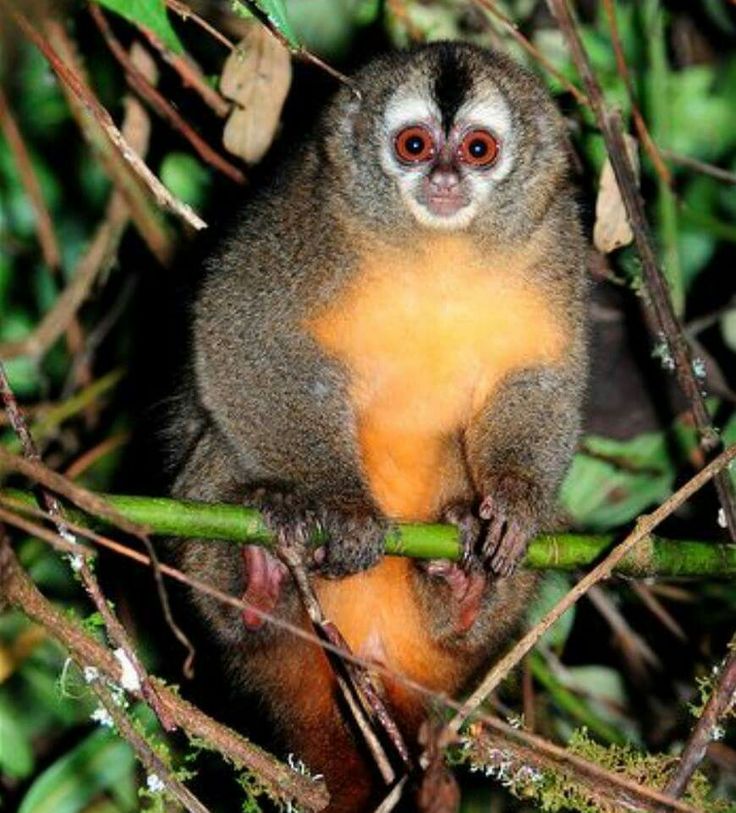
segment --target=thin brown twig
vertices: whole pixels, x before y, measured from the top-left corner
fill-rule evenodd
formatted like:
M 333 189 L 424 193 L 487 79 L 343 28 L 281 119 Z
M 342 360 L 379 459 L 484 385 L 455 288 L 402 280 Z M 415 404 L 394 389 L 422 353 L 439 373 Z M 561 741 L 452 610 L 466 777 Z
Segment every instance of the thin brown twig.
M 300 775 L 227 727 L 213 720 L 159 681 L 153 679 L 160 699 L 174 722 L 191 736 L 201 738 L 210 746 L 238 766 L 254 772 L 265 786 L 275 797 L 290 800 L 309 811 L 322 811 L 327 803 L 327 793 L 321 782 Z M 0 595 L 45 629 L 65 646 L 77 662 L 83 665 L 95 665 L 107 678 L 117 682 L 120 677 L 120 663 L 108 649 L 84 631 L 77 623 L 51 604 L 38 590 L 18 562 L 8 544 L 0 544 Z M 132 696 L 141 697 L 140 691 L 132 690 Z
M 64 470 L 64 475 L 72 480 L 76 479 L 99 460 L 127 443 L 131 436 L 129 432 L 120 432 L 110 436 L 82 454 Z
M 665 793 L 675 798 L 682 796 L 696 770 L 704 758 L 708 746 L 717 736 L 717 728 L 720 721 L 736 701 L 736 634 L 730 642 L 726 659 L 720 670 L 717 682 L 708 701 L 691 733 L 676 768 L 665 787 Z
M 173 233 L 146 186 L 117 148 L 111 143 L 102 127 L 72 90 L 62 83 L 61 88 L 70 110 L 82 134 L 113 184 L 123 195 L 129 207 L 132 222 L 151 252 L 163 266 L 168 266 L 174 253 Z M 50 43 L 64 62 L 86 82 L 84 67 L 76 48 L 63 23 L 51 16 L 43 19 L 43 26 Z M 129 143 L 132 139 L 131 134 L 140 132 L 143 143 L 147 144 L 150 132 L 150 120 L 143 106 L 132 94 L 127 94 L 124 102 L 123 135 Z M 130 56 L 151 78 L 155 77 L 155 65 L 143 59 L 142 52 L 134 42 Z
M 589 589 L 587 595 L 588 599 L 609 625 L 614 636 L 621 648 L 632 669 L 641 674 L 645 673 L 647 667 L 661 670 L 662 664 L 657 655 L 642 636 L 632 629 L 628 622 L 611 598 L 597 584 Z
M 587 788 L 598 809 L 623 811 L 642 810 L 659 813 L 661 807 L 691 813 L 702 813 L 702 809 L 667 797 L 663 792 L 636 782 L 619 773 L 614 773 L 536 735 L 514 728 L 501 720 L 484 716 L 470 727 L 464 741 L 471 762 L 502 770 L 504 777 L 529 775 L 529 770 L 551 773 L 557 776 L 561 774 Z M 610 782 L 614 777 L 615 791 Z
M 659 148 L 653 140 L 637 102 L 637 96 L 623 50 L 617 22 L 615 8 L 613 0 L 603 0 L 604 9 L 608 20 L 614 54 L 618 72 L 624 82 L 628 94 L 633 122 L 640 140 L 651 160 L 656 172 L 665 184 L 671 188 L 673 184 L 672 174 L 662 159 Z
M 191 813 L 210 813 L 209 809 L 177 778 L 173 771 L 153 749 L 135 727 L 123 709 L 118 705 L 109 688 L 98 679 L 93 679 L 88 684 L 109 716 L 119 733 L 132 748 L 141 763 L 148 773 L 149 778 L 154 777 L 162 783 L 161 791 L 166 793 L 178 801 L 182 807 Z
M 310 63 L 314 65 L 350 89 L 357 98 L 361 98 L 361 91 L 353 80 L 301 46 L 294 45 L 279 29 L 272 20 L 254 0 L 238 0 L 295 58 Z
M 574 775 L 582 774 L 587 780 L 615 788 L 628 798 L 633 797 L 653 811 L 658 804 L 667 803 L 672 809 L 690 813 L 698 813 L 689 805 L 668 799 L 665 795 L 587 761 L 535 735 L 511 727 L 499 720 L 483 714 L 477 714 L 476 720 L 507 747 L 511 742 L 523 755 L 524 763 L 538 769 L 553 769 L 562 766 Z M 273 625 L 357 665 L 388 676 L 439 705 L 458 712 L 462 708 L 461 704 L 383 665 L 356 656 L 282 619 L 221 591 L 209 584 L 162 564 L 162 572 L 181 582 L 241 611 L 247 609 Z M 146 556 L 80 526 L 73 530 L 90 539 L 142 564 L 150 564 Z M 26 610 L 26 613 L 46 626 L 45 622 Z M 18 507 L 25 511 L 29 510 L 28 505 Z M 13 504 L 13 500 L 1 500 L 7 504 Z M 54 627 L 49 630 L 54 634 L 58 634 Z M 188 730 L 186 725 L 179 722 L 182 728 Z M 62 636 L 61 641 L 68 645 Z M 103 649 L 105 656 L 110 654 Z
M 90 560 L 95 557 L 96 551 L 88 546 L 66 538 L 24 518 L 23 516 L 2 506 L 8 505 L 5 501 L 0 501 L 0 519 L 4 525 L 10 525 L 42 540 L 57 550 L 65 554 L 74 556 L 78 555 Z M 39 515 L 48 520 L 48 514 L 39 510 Z M 72 523 L 68 526 L 72 531 Z
M 585 93 L 564 76 L 544 55 L 531 41 L 520 32 L 516 23 L 499 9 L 493 0 L 473 0 L 477 5 L 489 13 L 492 17 L 496 19 L 515 41 L 525 50 L 576 99 L 579 104 L 586 106 L 590 106 L 589 100 Z
M 44 486 L 48 490 L 62 495 L 78 506 L 95 515 L 105 518 L 122 530 L 138 538 L 144 545 L 153 563 L 153 573 L 159 598 L 164 616 L 170 628 L 187 652 L 184 668 L 185 675 L 192 675 L 192 664 L 195 652 L 191 642 L 175 621 L 172 614 L 167 592 L 163 583 L 160 563 L 148 535 L 148 529 L 122 517 L 115 508 L 95 494 L 86 490 L 45 466 L 40 460 L 29 459 L 11 454 L 0 446 L 0 472 L 4 469 L 16 471 Z
M 184 86 L 191 89 L 198 94 L 204 103 L 217 115 L 221 117 L 227 116 L 232 107 L 231 103 L 209 84 L 198 64 L 186 54 L 181 55 L 173 52 L 165 46 L 160 39 L 147 28 L 140 26 L 139 29 L 144 35 L 152 46 L 158 51 L 164 61 L 172 67 L 178 74 Z
M 662 153 L 669 161 L 730 184 L 736 184 L 736 173 L 727 170 L 709 163 L 687 156 L 680 154 L 668 149 L 662 149 Z
M 143 695 L 159 719 L 163 727 L 168 730 L 172 728 L 173 724 L 162 706 L 143 666 L 136 655 L 126 630 L 112 611 L 86 558 L 80 555 L 70 560 L 73 569 L 79 576 L 90 599 L 103 620 L 106 632 L 112 644 L 122 651 L 135 672 Z M 28 427 L 19 409 L 2 362 L 0 362 L 0 395 L 14 431 L 21 441 L 25 462 L 34 466 L 40 466 L 40 456 Z M 57 529 L 58 534 L 69 542 L 76 542 L 76 537 L 71 533 L 62 509 L 56 497 L 43 487 L 36 493 L 39 507 L 45 508 L 49 518 Z M 156 561 L 152 548 L 148 551 L 153 561 Z
M 681 626 L 667 610 L 662 603 L 653 592 L 649 585 L 635 581 L 630 584 L 631 588 L 641 601 L 660 622 L 665 628 L 669 630 L 672 634 L 683 642 L 687 641 L 687 637 Z
M 42 358 L 73 320 L 99 275 L 109 268 L 115 258 L 117 249 L 129 219 L 128 207 L 121 194 L 115 193 L 111 197 L 104 219 L 98 228 L 90 245 L 80 261 L 70 282 L 59 296 L 51 309 L 32 330 L 30 334 L 22 339 L 0 343 L 0 358 L 6 360 L 21 356 L 29 356 L 37 359 Z
M 184 20 L 191 20 L 208 33 L 214 39 L 219 42 L 231 51 L 235 50 L 237 46 L 225 35 L 217 29 L 195 12 L 185 3 L 180 0 L 166 0 L 166 5 Z
M 659 176 L 672 188 L 673 183 L 672 174 L 662 159 L 663 157 L 670 161 L 727 183 L 736 184 L 736 174 L 717 166 L 675 152 L 666 148 L 662 148 L 654 142 L 639 108 L 635 101 L 636 96 L 622 49 L 615 17 L 608 16 L 612 26 L 612 42 L 618 69 L 626 83 L 629 95 L 632 101 L 632 116 L 640 138 Z M 492 0 L 472 0 L 498 20 L 509 34 L 552 76 L 581 104 L 587 107 L 591 106 L 589 97 L 557 69 L 532 42 L 520 32 L 517 24 L 497 8 Z M 611 0 L 606 0 L 606 12 L 609 5 L 613 5 Z
M 478 686 L 467 699 L 449 724 L 450 731 L 456 732 L 536 644 L 548 629 L 594 585 L 609 577 L 613 569 L 634 547 L 651 534 L 656 527 L 719 472 L 724 470 L 736 456 L 736 443 L 726 450 L 699 472 L 653 512 L 638 519 L 635 528 L 622 542 L 615 546 L 607 556 L 572 588 L 505 656 L 495 663 Z
M 620 115 L 608 110 L 600 85 L 597 79 L 566 0 L 547 0 L 547 4 L 561 29 L 570 49 L 573 59 L 584 82 L 597 122 L 605 141 L 607 150 L 622 197 L 642 264 L 643 279 L 647 295 L 644 299 L 647 321 L 653 336 L 663 335 L 674 363 L 677 380 L 690 406 L 703 450 L 709 455 L 722 448 L 722 442 L 710 420 L 700 382 L 694 372 L 692 352 L 681 323 L 674 310 L 667 282 L 659 266 L 653 240 L 646 217 L 644 205 L 626 149 Z M 727 473 L 719 473 L 715 480 L 716 489 L 725 514 L 731 539 L 736 540 L 736 500 L 731 480 Z
M 35 214 L 38 239 L 45 262 L 53 271 L 57 271 L 61 264 L 61 255 L 53 223 L 36 173 L 27 147 L 3 90 L 0 85 L 0 127 L 5 136 L 10 150 L 14 156 L 22 184 Z
M 148 80 L 132 61 L 128 53 L 114 34 L 99 5 L 93 1 L 88 7 L 90 13 L 112 54 L 122 67 L 129 85 L 149 104 L 152 109 L 184 137 L 203 160 L 235 182 L 241 184 L 247 182 L 244 173 L 218 153 L 199 135 L 185 119 Z
M 110 141 L 117 149 L 131 168 L 147 186 L 160 206 L 169 210 L 197 230 L 205 228 L 207 224 L 199 217 L 189 205 L 179 200 L 167 189 L 130 146 L 114 123 L 108 111 L 99 101 L 84 80 L 62 60 L 49 41 L 33 26 L 25 15 L 6 0 L 0 0 L 12 18 L 26 37 L 43 55 L 61 82 L 69 89 L 96 120 Z
M 369 674 L 364 670 L 349 663 L 343 659 L 334 657 L 333 653 L 323 650 L 327 656 L 342 695 L 373 759 L 386 784 L 390 785 L 395 780 L 395 773 L 375 728 L 377 713 L 371 706 L 369 699 L 376 695 L 371 690 Z M 303 606 L 318 637 L 346 651 L 351 651 L 345 640 L 334 625 L 327 621 L 319 601 L 310 583 L 304 566 L 302 552 L 293 546 L 281 543 L 277 550 L 279 556 L 290 572 Z M 403 747 L 403 740 L 399 734 L 399 743 Z

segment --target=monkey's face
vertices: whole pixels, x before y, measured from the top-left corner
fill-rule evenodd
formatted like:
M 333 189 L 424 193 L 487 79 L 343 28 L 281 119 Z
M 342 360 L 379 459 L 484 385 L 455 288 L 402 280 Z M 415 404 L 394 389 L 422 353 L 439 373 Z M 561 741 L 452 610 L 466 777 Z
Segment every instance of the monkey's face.
M 340 157 L 344 199 L 351 210 L 381 224 L 446 230 L 481 229 L 502 238 L 522 239 L 531 222 L 542 216 L 554 197 L 559 182 L 566 172 L 567 158 L 563 145 L 564 124 L 541 83 L 507 56 L 466 44 L 445 42 L 377 59 L 355 77 L 363 95 L 360 101 L 343 92 L 343 103 L 330 118 Z
M 480 83 L 470 98 L 462 100 L 457 88 L 452 89 L 455 97 L 452 101 L 427 94 L 410 85 L 398 89 L 388 100 L 381 126 L 382 134 L 381 165 L 388 176 L 393 179 L 404 204 L 420 224 L 436 229 L 463 229 L 469 225 L 481 209 L 487 205 L 495 187 L 513 168 L 513 152 L 508 141 L 513 120 L 508 104 L 497 88 L 489 83 Z

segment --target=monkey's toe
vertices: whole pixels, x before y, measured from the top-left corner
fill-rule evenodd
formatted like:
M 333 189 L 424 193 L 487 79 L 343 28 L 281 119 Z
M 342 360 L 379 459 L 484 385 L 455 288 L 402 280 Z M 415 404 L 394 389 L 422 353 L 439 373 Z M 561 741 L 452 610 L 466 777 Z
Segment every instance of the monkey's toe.
M 242 556 L 244 567 L 244 591 L 242 599 L 248 605 L 242 612 L 243 623 L 248 630 L 253 631 L 261 628 L 266 621 L 269 614 L 272 614 L 279 599 L 283 582 L 287 574 L 286 567 L 261 546 L 247 545 L 242 548 Z
M 542 496 L 539 487 L 530 481 L 513 475 L 506 474 L 498 477 L 491 481 L 486 496 L 481 502 L 479 509 L 479 516 L 488 522 L 481 545 L 481 557 L 488 570 L 500 576 L 510 576 L 524 557 L 529 539 L 533 536 L 539 525 L 538 517 L 543 506 Z

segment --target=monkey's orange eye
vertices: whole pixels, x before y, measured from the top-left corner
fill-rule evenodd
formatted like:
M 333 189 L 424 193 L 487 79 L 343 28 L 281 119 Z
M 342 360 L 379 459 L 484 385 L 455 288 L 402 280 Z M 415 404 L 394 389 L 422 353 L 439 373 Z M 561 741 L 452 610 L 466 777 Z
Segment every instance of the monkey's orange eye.
M 394 145 L 396 154 L 401 161 L 411 163 L 427 161 L 433 157 L 435 153 L 434 141 L 429 131 L 421 126 L 410 126 L 399 132 L 395 139 Z
M 460 159 L 465 163 L 473 166 L 482 167 L 489 166 L 496 161 L 500 149 L 498 141 L 487 130 L 473 130 L 465 135 L 458 149 Z

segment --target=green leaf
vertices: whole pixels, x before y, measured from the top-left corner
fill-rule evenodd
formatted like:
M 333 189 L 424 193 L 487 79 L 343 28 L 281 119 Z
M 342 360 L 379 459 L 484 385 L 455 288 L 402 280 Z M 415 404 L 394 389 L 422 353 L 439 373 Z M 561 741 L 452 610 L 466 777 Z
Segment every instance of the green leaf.
M 736 143 L 736 110 L 725 94 L 717 92 L 715 72 L 711 66 L 695 65 L 669 75 L 670 112 L 672 124 L 667 145 L 673 151 L 708 160 L 715 160 Z M 697 122 L 697 127 L 687 125 L 693 122 Z
M 179 54 L 183 53 L 184 49 L 168 18 L 164 0 L 95 0 L 99 4 L 120 15 L 131 22 L 149 29 L 153 33 L 171 50 Z
M 592 530 L 602 531 L 616 528 L 629 522 L 651 505 L 660 502 L 670 494 L 676 473 L 676 466 L 671 454 L 672 445 L 682 450 L 683 456 L 696 440 L 691 429 L 676 424 L 670 431 L 644 433 L 627 441 L 620 441 L 592 435 L 584 438 L 585 453 L 576 454 L 561 491 L 561 501 L 576 525 Z
M 556 605 L 569 591 L 570 587 L 569 578 L 563 574 L 553 572 L 545 575 L 539 586 L 536 598 L 530 612 L 529 619 L 530 626 L 534 625 Z M 565 643 L 573 625 L 575 614 L 574 606 L 562 616 L 541 638 L 541 642 L 555 649 L 561 649 Z
M 161 165 L 160 172 L 162 182 L 175 195 L 197 209 L 203 205 L 210 182 L 210 174 L 200 162 L 188 153 L 173 152 L 166 155 Z
M 21 725 L 16 711 L 4 696 L 0 695 L 0 773 L 4 773 L 15 779 L 22 779 L 26 777 L 32 772 L 34 765 L 34 758 L 29 738 Z
M 56 761 L 35 780 L 22 800 L 18 813 L 80 813 L 96 795 L 126 778 L 134 768 L 134 758 L 130 747 L 115 734 L 101 729 L 94 732 L 79 745 Z
M 232 8 L 234 12 L 244 17 L 252 16 L 249 6 L 254 6 L 266 15 L 270 22 L 285 38 L 291 47 L 299 48 L 299 41 L 287 14 L 284 0 L 232 0 Z
M 357 29 L 350 9 L 343 0 L 289 0 L 289 20 L 298 39 L 309 51 L 329 59 L 341 59 L 348 54 Z

